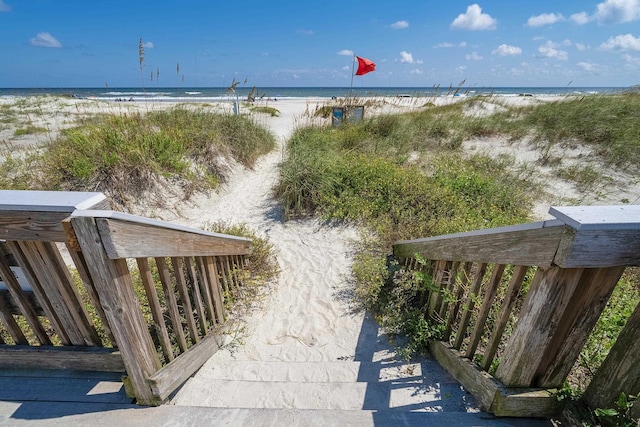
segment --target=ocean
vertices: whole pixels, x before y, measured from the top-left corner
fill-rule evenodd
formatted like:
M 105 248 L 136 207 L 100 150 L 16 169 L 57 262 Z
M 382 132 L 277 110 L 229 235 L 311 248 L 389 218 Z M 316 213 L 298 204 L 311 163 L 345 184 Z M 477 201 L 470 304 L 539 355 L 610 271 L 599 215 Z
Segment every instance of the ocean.
M 608 94 L 621 92 L 631 88 L 611 87 L 460 87 L 360 87 L 351 89 L 347 87 L 257 87 L 254 93 L 255 99 L 301 99 L 317 97 L 327 98 L 352 96 L 361 97 L 382 96 L 387 97 L 452 96 L 476 96 L 483 95 L 516 96 L 528 95 L 539 96 Z M 52 95 L 118 101 L 191 102 L 202 102 L 228 100 L 234 96 L 222 87 L 152 87 L 144 88 L 0 88 L 0 96 L 29 96 Z M 245 99 L 253 88 L 244 86 L 236 89 L 239 99 Z

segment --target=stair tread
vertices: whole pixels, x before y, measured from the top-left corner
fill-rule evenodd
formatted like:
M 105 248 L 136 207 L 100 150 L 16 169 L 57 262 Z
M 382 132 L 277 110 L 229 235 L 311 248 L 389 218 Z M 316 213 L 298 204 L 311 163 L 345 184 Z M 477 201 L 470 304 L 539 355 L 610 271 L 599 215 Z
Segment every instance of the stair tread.
M 229 408 L 256 408 L 331 409 L 350 410 L 369 409 L 374 410 L 443 411 L 464 412 L 475 409 L 475 401 L 458 383 L 428 383 L 419 378 L 408 378 L 382 382 L 268 382 L 212 379 L 197 377 L 189 380 L 177 396 L 173 399 L 172 404 L 182 406 L 190 406 L 196 401 L 198 406 Z

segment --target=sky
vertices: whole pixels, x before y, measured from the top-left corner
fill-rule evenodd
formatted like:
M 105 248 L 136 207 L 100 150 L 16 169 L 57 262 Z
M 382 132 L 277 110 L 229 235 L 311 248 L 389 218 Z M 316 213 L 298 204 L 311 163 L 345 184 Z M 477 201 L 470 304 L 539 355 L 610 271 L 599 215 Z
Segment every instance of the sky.
M 227 87 L 235 79 L 260 87 L 348 87 L 351 81 L 354 54 L 376 62 L 376 71 L 354 78 L 354 87 L 424 87 L 458 85 L 485 87 L 623 87 L 640 84 L 640 0 L 523 1 L 519 0 L 440 1 L 434 0 L 329 0 L 223 1 L 207 0 L 155 1 L 117 0 L 0 0 L 0 88 L 92 87 Z

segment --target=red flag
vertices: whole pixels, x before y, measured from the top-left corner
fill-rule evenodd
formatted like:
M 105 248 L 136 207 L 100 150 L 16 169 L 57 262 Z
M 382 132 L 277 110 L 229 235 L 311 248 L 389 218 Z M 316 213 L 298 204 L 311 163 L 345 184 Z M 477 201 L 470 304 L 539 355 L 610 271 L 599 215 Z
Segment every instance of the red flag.
M 355 74 L 356 75 L 363 75 L 370 72 L 374 71 L 375 69 L 376 64 L 372 61 L 368 59 L 355 56 L 358 61 L 358 68 Z

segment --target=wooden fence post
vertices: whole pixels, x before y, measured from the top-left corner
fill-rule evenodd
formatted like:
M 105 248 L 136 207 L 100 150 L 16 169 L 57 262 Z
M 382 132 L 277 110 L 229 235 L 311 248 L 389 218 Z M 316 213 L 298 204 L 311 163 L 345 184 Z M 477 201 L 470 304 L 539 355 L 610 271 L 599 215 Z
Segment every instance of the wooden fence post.
M 597 268 L 563 268 L 555 266 L 546 269 L 538 269 L 521 311 L 520 316 L 495 375 L 506 387 L 536 387 L 549 388 L 560 387 L 571 369 L 623 271 L 625 267 Z
M 640 393 L 640 304 L 638 304 L 605 360 L 594 376 L 583 397 L 586 402 L 592 409 L 601 408 L 611 408 L 622 391 L 626 394 L 636 395 Z M 632 416 L 640 417 L 640 401 L 637 401 L 633 408 Z
M 132 390 L 139 404 L 148 405 L 156 405 L 160 403 L 154 398 L 148 379 L 153 374 L 160 368 L 160 362 L 146 324 L 142 316 L 139 303 L 134 292 L 126 261 L 122 259 L 112 260 L 106 255 L 94 217 L 72 217 L 71 223 L 81 250 L 87 262 L 88 268 L 110 327 L 122 356 Z

